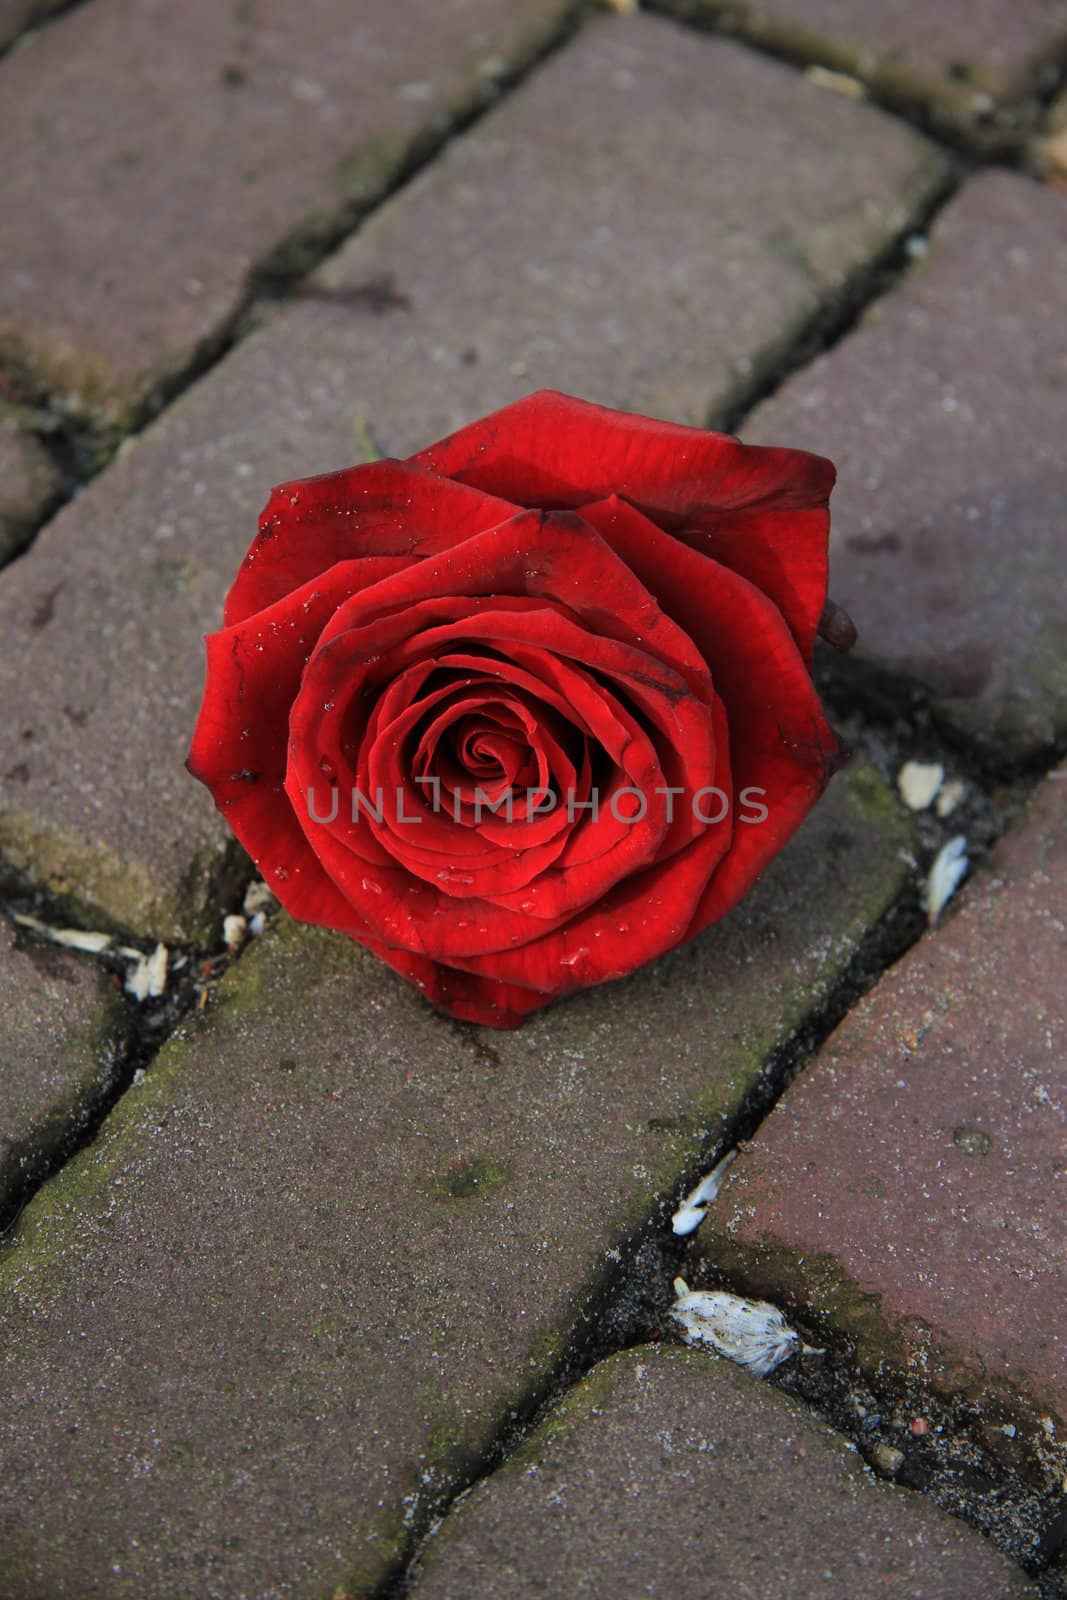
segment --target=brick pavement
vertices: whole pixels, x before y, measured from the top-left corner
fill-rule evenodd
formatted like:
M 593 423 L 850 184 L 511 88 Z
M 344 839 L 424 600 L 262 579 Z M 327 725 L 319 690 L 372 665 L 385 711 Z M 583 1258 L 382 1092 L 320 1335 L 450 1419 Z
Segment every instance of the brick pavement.
M 873 5 L 867 0 L 667 0 L 668 9 L 688 19 L 707 19 L 764 47 L 850 75 L 890 102 L 920 109 L 938 125 L 989 151 L 1011 147 L 1038 119 L 1042 94 L 1056 81 L 1056 63 L 1067 57 L 1067 5 L 1061 0 L 1010 0 L 900 0 L 894 4 Z
M 985 1415 L 1029 1423 L 1051 1414 L 1061 1435 L 1067 1423 L 1067 1346 L 1062 1317 L 1067 1271 L 1062 1219 L 1067 1178 L 1067 1090 L 1063 1050 L 1067 1035 L 1067 766 L 1043 784 L 1024 819 L 1002 842 L 950 923 L 920 943 L 838 1029 L 813 1068 L 788 1091 L 734 1167 L 698 1241 L 704 1259 L 731 1267 L 759 1292 L 787 1293 L 856 1340 L 861 1363 L 872 1368 L 885 1361 L 922 1372 L 925 1382 L 984 1403 Z
M 957 1600 L 966 1592 L 994 1600 L 1037 1595 L 1018 1570 L 971 1532 L 918 1497 L 901 1496 L 874 1481 L 849 1449 L 793 1401 L 710 1354 L 643 1346 L 595 1367 L 498 1473 L 478 1486 L 422 1550 L 413 1600 L 510 1600 L 538 1596 L 672 1595 L 677 1600 L 701 1600 L 713 1593 L 773 1600 L 822 1600 L 832 1596 L 884 1596 L 886 1600 Z
M 963 172 L 916 128 L 783 63 L 772 52 L 839 65 L 978 149 L 1032 135 L 1059 50 L 1062 6 L 876 7 L 780 0 L 790 31 L 742 18 L 759 50 L 649 15 L 587 17 L 571 39 L 564 0 L 453 0 L 410 16 L 286 10 L 271 0 L 162 12 L 147 0 L 87 0 L 0 60 L 0 121 L 14 119 L 0 190 L 9 254 L 0 289 L 0 370 L 62 428 L 64 477 L 94 446 L 81 421 L 119 430 L 233 333 L 237 343 L 0 572 L 0 884 L 39 893 L 42 914 L 217 948 L 247 867 L 181 766 L 201 686 L 201 647 L 270 484 L 382 450 L 401 453 L 540 385 L 696 423 L 732 412 L 795 361 L 807 362 L 744 431 L 839 457 L 833 590 L 858 613 L 862 654 L 833 681 L 858 728 L 873 703 L 887 717 L 871 740 L 888 771 L 919 742 L 972 774 L 958 821 L 915 828 L 871 766 L 859 760 L 731 919 L 634 978 L 551 1008 L 509 1036 L 449 1023 L 352 945 L 278 920 L 153 1058 L 146 1026 L 131 1041 L 149 1067 L 0 1244 L 0 1590 L 6 1600 L 64 1594 L 366 1598 L 395 1578 L 434 1507 L 482 1471 L 488 1480 L 441 1526 L 416 1594 L 507 1592 L 497 1529 L 523 1551 L 524 1581 L 613 1594 L 638 1568 L 681 1594 L 712 1570 L 743 1595 L 760 1552 L 759 1593 L 859 1592 L 861 1558 L 889 1594 L 1033 1593 L 989 1542 L 871 1475 L 804 1408 L 705 1356 L 653 1350 L 600 1363 L 516 1454 L 508 1421 L 564 1377 L 564 1352 L 663 1321 L 678 1250 L 664 1219 L 702 1156 L 756 1109 L 783 1058 L 793 1060 L 900 941 L 899 899 L 949 828 L 996 825 L 1011 797 L 976 772 L 1037 774 L 1065 740 L 1060 465 L 1065 198 L 1054 169 L 970 175 L 901 275 L 894 249 Z M 1038 1495 L 1063 1427 L 1061 1194 L 1062 801 L 1057 777 L 945 919 L 855 1009 L 759 1128 L 696 1240 L 696 1255 L 823 1321 L 838 1374 L 853 1356 L 872 1381 L 977 1404 L 1006 1505 L 1019 1482 Z M 0 925 L 0 1030 L 9 1194 L 76 1137 L 87 1106 L 109 1090 L 130 1015 L 93 963 L 11 939 Z M 293 282 L 390 181 L 552 38 L 562 47 L 370 217 L 313 277 Z M 56 471 L 11 421 L 0 432 L 0 518 L 14 501 L 18 543 L 47 511 Z M 814 364 L 810 339 L 865 294 L 874 309 Z M 233 324 L 265 265 L 287 303 Z M 1035 1548 L 980 1507 L 965 1505 L 1018 1555 Z M 1050 1567 L 1041 1600 L 1067 1593 Z M 1042 1560 L 1056 1550 L 1052 1499 Z
M 888 667 L 896 696 L 903 676 L 932 701 L 939 721 L 995 763 L 1032 759 L 1067 738 L 1067 591 L 1062 581 L 1064 559 L 1062 413 L 1067 370 L 1067 196 L 1009 173 L 978 175 L 944 210 L 930 234 L 928 252 L 842 343 L 794 377 L 754 419 L 745 436 L 763 442 L 784 438 L 827 451 L 839 465 L 832 549 L 834 595 L 856 618 L 862 642 L 842 668 L 854 685 L 877 697 Z
M 0 357 L 58 392 L 64 406 L 119 427 L 220 334 L 243 302 L 252 272 L 269 264 L 291 268 L 382 192 L 403 166 L 491 93 L 498 78 L 529 60 L 567 17 L 568 0 L 443 0 L 420 8 L 418 28 L 401 9 L 362 3 L 342 17 L 328 0 L 293 6 L 285 0 L 189 0 L 175 8 L 147 0 L 91 0 L 0 62 L 0 144 L 9 154 L 0 171 Z
M 16 949 L 13 926 L 0 918 L 0 1162 L 0 1218 L 4 1217 L 12 1202 L 79 1129 L 84 1119 L 114 1086 L 119 1053 L 128 1032 L 122 1007 L 109 980 L 89 962 L 52 949 Z
M 14 727 L 0 746 L 0 851 L 86 915 L 166 938 L 217 938 L 217 888 L 230 860 L 226 833 L 206 794 L 192 792 L 183 765 L 203 683 L 201 634 L 219 625 L 220 601 L 252 537 L 267 485 L 351 462 L 365 425 L 388 454 L 409 454 L 469 418 L 545 385 L 692 423 L 723 406 L 853 272 L 878 253 L 943 181 L 945 165 L 930 146 L 885 118 L 813 89 L 783 68 L 653 19 L 594 25 L 359 232 L 284 317 L 236 350 L 56 519 L 0 587 L 0 629 L 12 643 L 0 666 L 0 687 L 33 737 Z M 780 121 L 771 125 L 753 108 L 773 96 Z M 30 769 L 19 783 L 2 777 L 18 760 Z M 366 286 L 395 285 L 381 305 Z M 649 314 L 647 284 L 659 283 Z
M 217 1009 L 173 1037 L 142 1082 L 123 1097 L 98 1140 L 37 1196 L 0 1268 L 4 1326 L 0 1416 L 0 1546 L 9 1556 L 4 1600 L 23 1600 L 83 1583 L 174 1600 L 180 1595 L 321 1593 L 335 1583 L 365 1594 L 403 1550 L 409 1520 L 462 1479 L 510 1412 L 544 1384 L 620 1242 L 664 1206 L 695 1159 L 705 1133 L 737 1112 L 771 1056 L 826 993 L 902 883 L 907 832 L 868 768 L 833 790 L 734 919 L 644 972 L 547 1012 L 515 1034 L 466 1029 L 433 1014 L 413 989 L 342 938 L 281 925 L 227 979 Z

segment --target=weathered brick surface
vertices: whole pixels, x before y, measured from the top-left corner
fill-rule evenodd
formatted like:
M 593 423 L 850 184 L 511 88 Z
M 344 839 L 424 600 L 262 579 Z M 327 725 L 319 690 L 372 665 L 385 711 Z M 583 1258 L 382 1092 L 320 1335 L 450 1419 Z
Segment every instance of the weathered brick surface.
M 1067 942 L 1067 767 L 1042 787 L 1022 825 L 1003 842 L 952 921 L 919 944 L 839 1028 L 816 1063 L 786 1094 L 742 1156 L 698 1236 L 700 1249 L 710 1260 L 731 1262 L 757 1289 L 790 1291 L 857 1340 L 864 1363 L 902 1359 L 942 1388 L 985 1399 L 990 1422 L 1003 1402 L 1020 1414 L 1050 1412 L 1067 1423 L 1067 1333 L 1064 1328 L 1067 1264 L 1063 1219 L 1067 1182 Z
M 80 1125 L 114 1081 L 117 1054 L 126 1032 L 120 1003 L 108 980 L 88 963 L 46 948 L 16 949 L 12 924 L 0 917 L 0 1215 Z
M 478 103 L 503 71 L 524 61 L 561 25 L 569 0 L 435 0 L 414 7 L 283 0 L 189 0 L 177 7 L 154 0 L 92 0 L 49 28 L 0 64 L 0 215 L 5 217 L 0 272 L 0 351 L 52 385 L 71 404 L 121 422 L 143 396 L 188 362 L 237 310 L 253 268 L 302 239 L 326 238 L 340 218 L 378 193 L 422 141 L 440 136 L 456 114 Z
M 504 1467 L 478 1485 L 426 1545 L 413 1600 L 521 1600 L 548 1595 L 613 1600 L 617 1596 L 671 1596 L 673 1600 L 705 1600 L 711 1593 L 772 1600 L 827 1600 L 827 1596 L 884 1596 L 886 1600 L 957 1600 L 966 1593 L 1001 1600 L 1037 1594 L 1022 1573 L 975 1534 L 924 1500 L 875 1482 L 848 1447 L 788 1397 L 710 1354 L 645 1346 L 607 1360 L 569 1393 Z
M 0 566 L 18 551 L 43 517 L 57 492 L 57 475 L 48 455 L 36 439 L 21 428 L 14 418 L 0 413 Z
M 755 419 L 746 436 L 764 441 L 785 439 L 832 456 L 840 471 L 834 502 L 833 593 L 854 615 L 860 630 L 860 650 L 844 664 L 850 676 L 884 667 L 923 687 L 946 725 L 972 739 L 994 760 L 1026 758 L 1067 735 L 1067 536 L 1062 418 L 1067 369 L 1067 196 L 1002 171 L 978 177 L 952 203 L 933 228 L 928 255 L 838 348 L 797 375 Z
M 218 1009 L 185 1028 L 121 1102 L 96 1141 L 36 1197 L 0 1266 L 0 1550 L 5 1600 L 69 1593 L 166 1597 L 367 1594 L 405 1544 L 405 1509 L 458 1480 L 515 1402 L 543 1381 L 615 1246 L 673 1192 L 708 1131 L 739 1106 L 768 1056 L 827 991 L 900 882 L 905 835 L 869 769 L 841 778 L 743 906 L 724 924 L 644 972 L 551 1009 L 513 1035 L 463 1028 L 431 1012 L 415 991 L 345 939 L 281 924 L 229 974 Z
M 3 691 L 34 736 L 14 741 L 30 781 L 0 786 L 0 847 L 15 864 L 115 920 L 173 938 L 203 929 L 210 872 L 218 867 L 226 835 L 209 801 L 182 769 L 202 686 L 202 633 L 213 626 L 270 484 L 358 460 L 364 422 L 387 453 L 405 454 L 478 415 L 542 385 L 688 422 L 704 421 L 855 266 L 880 249 L 943 176 L 932 148 L 880 114 L 821 93 L 781 66 L 647 17 L 596 23 L 368 224 L 293 308 L 196 386 L 58 518 L 0 587 Z
M 686 17 L 711 19 L 773 49 L 853 74 L 890 99 L 924 105 L 936 121 L 965 130 L 976 143 L 994 145 L 1010 141 L 1039 114 L 1039 94 L 1052 80 L 1067 50 L 1067 4 L 1062 0 L 924 0 L 905 0 L 892 4 L 873 4 L 868 0 L 669 0 L 671 9 Z

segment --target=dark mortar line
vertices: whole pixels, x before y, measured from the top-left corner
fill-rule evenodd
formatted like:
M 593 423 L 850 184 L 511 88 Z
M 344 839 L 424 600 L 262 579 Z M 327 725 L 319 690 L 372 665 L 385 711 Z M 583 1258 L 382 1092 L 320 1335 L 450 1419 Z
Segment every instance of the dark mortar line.
M 411 1521 L 408 1549 L 365 1600 L 406 1600 L 417 1584 L 421 1551 L 459 1499 L 502 1467 L 571 1388 L 607 1357 L 673 1335 L 667 1316 L 674 1276 L 683 1275 L 690 1240 L 669 1232 L 670 1218 L 683 1196 L 730 1150 L 755 1137 L 763 1121 L 853 1008 L 928 931 L 920 902 L 920 883 L 909 882 L 870 932 L 824 1000 L 771 1055 L 737 1112 L 706 1137 L 673 1196 L 617 1247 L 617 1260 L 596 1269 L 564 1352 L 546 1379 L 520 1402 L 471 1472 L 456 1486 L 419 1504 Z M 883 1374 L 877 1389 L 859 1371 L 844 1339 L 801 1310 L 792 1320 L 812 1344 L 825 1347 L 826 1355 L 792 1359 L 771 1380 L 808 1406 L 833 1431 L 871 1450 L 896 1438 L 887 1425 L 871 1426 L 869 1419 L 894 1406 L 932 1422 L 925 1458 L 911 1463 L 898 1483 L 921 1490 L 951 1515 L 973 1527 L 1033 1575 L 1052 1574 L 1041 1600 L 1067 1600 L 1067 1585 L 1055 1587 L 1056 1550 L 1037 1563 L 1011 1524 L 1024 1521 L 1031 1531 L 1052 1529 L 1064 1499 L 1029 1488 L 1019 1475 L 1005 1469 L 975 1436 L 981 1421 L 976 1408 L 945 1402 L 903 1372 Z M 971 852 L 980 861 L 1007 830 L 1025 799 L 1024 793 L 985 829 L 989 837 Z M 890 784 L 908 753 L 883 731 Z M 938 1426 L 951 1419 L 955 1453 L 937 1460 Z M 869 1394 L 868 1420 L 844 1411 L 858 1392 Z M 937 820 L 946 837 L 956 830 L 956 817 Z M 927 729 L 925 754 L 947 759 L 943 749 L 928 750 L 933 729 Z M 745 1293 L 720 1273 L 720 1286 Z
M 982 1428 L 999 1429 L 1010 1410 L 994 1411 L 961 1395 L 941 1396 L 904 1368 L 882 1365 L 876 1374 L 863 1371 L 857 1362 L 853 1342 L 805 1306 L 787 1307 L 790 1324 L 820 1353 L 790 1357 L 767 1381 L 803 1404 L 820 1422 L 855 1445 L 861 1458 L 885 1481 L 919 1494 L 979 1533 L 1032 1577 L 1042 1579 L 1042 1600 L 1067 1600 L 1067 1576 L 1061 1563 L 1067 1502 L 1062 1487 L 1064 1461 L 1051 1447 L 1027 1461 L 1035 1481 L 1029 1481 L 1026 1469 L 999 1458 L 982 1436 Z M 710 1269 L 702 1276 L 700 1287 L 720 1288 L 742 1296 L 767 1297 L 767 1286 L 753 1287 L 743 1270 Z M 878 1447 L 898 1450 L 904 1458 L 891 1471 L 875 1465 Z M 910 1420 L 919 1418 L 929 1430 L 919 1438 L 910 1434 Z
M 175 374 L 160 381 L 135 409 L 129 422 L 117 430 L 64 412 L 46 381 L 10 358 L 0 357 L 0 395 L 7 389 L 10 406 L 25 413 L 31 430 L 49 453 L 61 482 L 54 504 L 0 571 L 27 552 L 48 520 L 79 494 L 113 459 L 126 443 L 137 438 L 174 402 L 209 373 L 258 328 L 297 297 L 306 279 L 353 239 L 381 207 L 396 198 L 449 148 L 530 79 L 571 42 L 592 10 L 593 0 L 573 0 L 555 31 L 451 113 L 445 126 L 418 129 L 395 169 L 378 189 L 340 204 L 328 222 L 305 221 L 267 251 L 250 272 L 239 304 L 221 325 L 205 337 Z M 74 6 L 90 0 L 72 0 Z
M 28 910 L 47 926 L 88 929 L 55 906 L 41 890 L 0 897 L 0 914 L 13 922 L 20 947 L 26 945 L 96 966 L 115 981 L 124 1012 L 109 1080 L 75 1118 L 49 1155 L 32 1169 L 0 1209 L 0 1253 L 11 1240 L 22 1213 L 37 1195 L 72 1159 L 93 1144 L 110 1115 L 141 1072 L 147 1071 L 175 1031 L 204 1005 L 230 966 L 256 941 L 250 937 L 237 949 L 213 953 L 192 946 L 121 933 L 113 935 L 113 943 L 141 949 L 148 956 L 160 942 L 166 944 L 169 960 L 167 984 L 163 995 L 139 1002 L 125 990 L 128 962 L 114 951 L 86 952 L 62 946 L 13 920 L 16 912 Z M 178 973 L 173 970 L 174 958 L 185 959 Z
M 839 675 L 842 666 L 832 651 L 819 649 L 816 655 L 815 682 L 830 719 L 846 749 L 860 749 L 870 758 L 894 794 L 898 794 L 897 777 L 907 760 L 941 764 L 947 782 L 951 777 L 963 781 L 964 794 L 956 808 L 946 817 L 938 816 L 935 803 L 910 814 L 918 829 L 921 859 L 931 861 L 946 841 L 963 832 L 970 863 L 965 883 L 1018 821 L 1031 797 L 1067 756 L 1067 739 L 1048 746 L 1021 762 L 996 764 L 952 727 L 943 724 L 930 700 L 910 693 L 902 681 L 899 702 L 875 704 Z
M 710 1132 L 674 1196 L 658 1205 L 655 1214 L 618 1245 L 616 1265 L 599 1264 L 576 1318 L 565 1350 L 546 1379 L 518 1403 L 494 1440 L 461 1482 L 418 1505 L 409 1523 L 408 1549 L 365 1600 L 404 1600 L 417 1591 L 423 1551 L 461 1498 L 505 1465 L 571 1389 L 608 1357 L 663 1340 L 681 1344 L 668 1319 L 674 1277 L 683 1274 L 690 1241 L 669 1232 L 669 1219 L 684 1193 L 729 1150 L 755 1135 L 764 1118 L 853 1007 L 922 935 L 922 920 L 913 890 L 905 890 L 872 930 L 822 1004 L 770 1058 L 740 1109 L 715 1134 Z M 801 1312 L 792 1322 L 826 1354 L 794 1357 L 770 1380 L 805 1405 L 825 1426 L 870 1450 L 894 1438 L 877 1409 L 903 1408 L 909 1418 L 920 1414 L 931 1423 L 930 1441 L 937 1441 L 936 1427 L 952 1417 L 955 1451 L 946 1463 L 911 1462 L 911 1483 L 956 1518 L 968 1522 L 1021 1565 L 1026 1554 L 1031 1573 L 1038 1569 L 1005 1524 L 1022 1516 L 1051 1528 L 1060 1502 L 1038 1494 L 1000 1466 L 973 1437 L 957 1442 L 965 1421 L 976 1427 L 978 1419 L 931 1396 L 921 1385 L 895 1373 L 875 1391 L 859 1373 L 841 1339 L 828 1333 Z M 869 1396 L 866 1419 L 854 1408 L 856 1394 Z M 1049 1588 L 1043 1600 L 1067 1600 L 1067 1591 Z M 721 1274 L 720 1285 L 744 1293 Z M 991 1502 L 983 1518 L 980 1492 Z M 1041 1565 L 1051 1571 L 1054 1555 Z
M 1067 755 L 1067 732 L 1023 756 L 999 753 L 993 744 L 986 744 L 952 722 L 936 693 L 904 671 L 874 659 L 843 657 L 830 652 L 816 662 L 815 680 L 821 698 L 832 715 L 861 718 L 868 729 L 877 730 L 908 725 L 925 748 L 935 744 L 947 764 L 970 773 L 975 783 L 991 787 L 1002 784 L 1033 787 Z
M 908 246 L 914 237 L 925 237 L 940 213 L 961 189 L 968 175 L 958 164 L 950 168 L 935 190 L 877 254 L 857 267 L 840 287 L 821 302 L 791 340 L 756 366 L 750 377 L 737 384 L 731 397 L 711 413 L 706 426 L 733 434 L 739 431 L 757 409 L 770 400 L 794 374 L 837 347 L 854 331 L 870 308 L 894 289 L 918 265 Z
M 827 37 L 821 42 L 813 35 L 793 45 L 781 35 L 765 35 L 752 30 L 741 17 L 732 24 L 726 14 L 716 16 L 701 9 L 693 0 L 643 0 L 644 9 L 667 19 L 688 30 L 733 42 L 781 65 L 795 68 L 802 74 L 812 66 L 856 80 L 866 93 L 855 102 L 872 106 L 975 165 L 1004 165 L 1025 171 L 1028 148 L 1067 71 L 1067 45 L 1029 66 L 1027 85 L 1015 100 L 995 101 L 995 110 L 1002 115 L 1018 114 L 1023 119 L 1016 128 L 983 125 L 977 117 L 971 124 L 939 109 L 933 94 L 898 92 L 883 81 L 874 80 L 833 60 L 835 41 Z M 1033 105 L 1036 114 L 1026 117 L 1026 106 Z
M 408 1549 L 364 1600 L 401 1600 L 412 1592 L 422 1548 L 459 1499 L 502 1467 L 561 1399 L 597 1365 L 614 1354 L 661 1339 L 670 1330 L 666 1312 L 672 1298 L 671 1286 L 687 1244 L 669 1232 L 670 1218 L 681 1197 L 721 1154 L 754 1133 L 768 1111 L 853 1005 L 919 936 L 921 920 L 913 894 L 906 889 L 867 935 L 849 965 L 822 1002 L 771 1055 L 738 1111 L 723 1120 L 718 1132 L 708 1132 L 676 1192 L 661 1201 L 647 1219 L 613 1247 L 612 1260 L 602 1259 L 591 1273 L 564 1350 L 545 1379 L 517 1402 L 493 1441 L 462 1480 L 434 1496 L 431 1489 L 410 1518 Z

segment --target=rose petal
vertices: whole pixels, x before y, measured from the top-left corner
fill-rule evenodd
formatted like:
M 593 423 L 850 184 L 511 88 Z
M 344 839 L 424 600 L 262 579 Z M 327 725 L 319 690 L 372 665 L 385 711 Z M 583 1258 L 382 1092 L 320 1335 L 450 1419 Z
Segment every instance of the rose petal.
M 758 801 L 769 810 L 766 822 L 739 825 L 732 849 L 703 896 L 689 932 L 699 932 L 736 903 L 800 824 L 831 775 L 838 748 L 801 655 L 775 604 L 744 578 L 666 535 L 625 502 L 612 498 L 582 511 L 684 627 L 707 659 L 729 718 L 735 793 L 740 801 L 746 789 L 763 789 Z
M 276 486 L 260 518 L 259 533 L 246 555 L 224 605 L 224 624 L 230 626 L 267 607 L 340 562 L 364 556 L 402 556 L 412 560 L 423 560 L 513 515 L 516 508 L 506 501 L 396 460 L 386 460 Z
M 830 461 L 804 451 L 743 444 L 732 436 L 606 409 L 562 394 L 541 390 L 466 427 L 413 456 L 411 462 L 521 505 L 572 509 L 615 493 L 631 502 L 658 524 L 739 572 L 772 597 L 785 617 L 809 663 L 826 592 L 828 516 L 826 509 L 836 474 Z

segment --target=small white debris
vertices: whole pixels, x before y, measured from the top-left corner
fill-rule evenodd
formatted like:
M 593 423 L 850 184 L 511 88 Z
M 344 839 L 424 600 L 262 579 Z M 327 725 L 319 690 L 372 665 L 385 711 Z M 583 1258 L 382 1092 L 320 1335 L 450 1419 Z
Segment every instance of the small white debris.
M 815 86 L 855 100 L 863 100 L 867 98 L 866 86 L 858 79 L 848 74 L 839 72 L 817 65 L 811 65 L 804 72 L 805 78 Z
M 245 916 L 252 918 L 256 913 L 267 912 L 277 904 L 275 897 L 264 881 L 260 880 L 252 880 L 245 892 L 242 908 Z
M 966 853 L 967 841 L 965 836 L 957 835 L 946 843 L 935 858 L 927 879 L 924 896 L 924 903 L 930 928 L 936 926 L 942 910 L 955 891 L 967 870 L 969 863 Z
M 244 939 L 248 925 L 246 918 L 241 915 L 232 914 L 224 917 L 223 922 L 223 939 L 226 946 L 231 951 L 240 946 Z
M 909 760 L 900 769 L 897 779 L 898 789 L 906 805 L 916 811 L 925 810 L 932 802 L 944 783 L 945 774 L 943 766 L 938 763 L 925 763 Z
M 928 252 L 929 245 L 926 236 L 919 234 L 912 234 L 905 242 L 905 249 L 908 256 L 913 260 L 922 260 Z
M 258 912 L 249 919 L 248 926 L 248 932 L 250 936 L 257 937 L 262 934 L 265 926 L 265 918 L 263 912 Z
M 165 991 L 168 968 L 168 951 L 166 946 L 159 942 L 149 957 L 139 956 L 126 978 L 125 991 L 142 1003 L 147 999 L 161 996 Z
M 672 1217 L 672 1226 L 675 1234 L 681 1236 L 687 1235 L 695 1230 L 704 1219 L 708 1207 L 718 1195 L 727 1172 L 737 1155 L 737 1149 L 732 1149 L 718 1163 L 685 1198 Z
M 766 1302 L 747 1299 L 724 1291 L 690 1291 L 684 1279 L 674 1279 L 676 1297 L 669 1314 L 681 1324 L 686 1343 L 708 1345 L 721 1355 L 743 1366 L 757 1375 L 766 1376 L 799 1350 L 815 1354 L 824 1353 L 804 1344 L 777 1308 Z
M 318 81 L 299 76 L 293 78 L 290 83 L 290 92 L 294 99 L 310 104 L 320 104 L 326 99 L 327 91 L 324 85 Z
M 954 812 L 966 794 L 966 786 L 961 779 L 949 779 L 937 795 L 936 812 L 939 818 L 946 818 Z
M 30 929 L 54 943 L 69 948 L 92 954 L 99 954 L 111 947 L 112 936 L 106 933 L 67 928 L 59 928 L 48 926 L 33 916 L 26 914 L 14 913 L 14 920 L 19 924 Z

